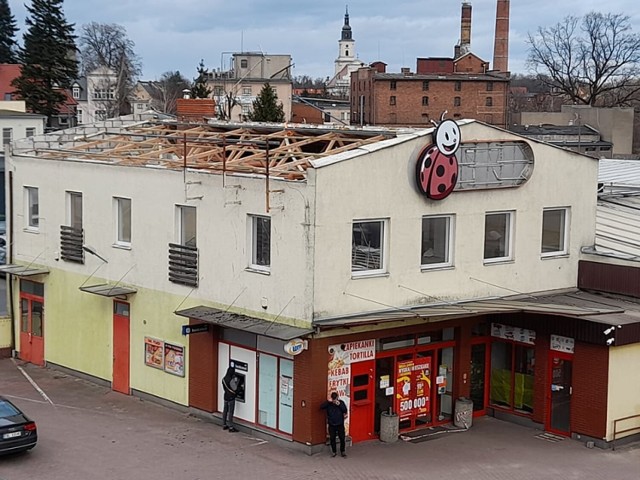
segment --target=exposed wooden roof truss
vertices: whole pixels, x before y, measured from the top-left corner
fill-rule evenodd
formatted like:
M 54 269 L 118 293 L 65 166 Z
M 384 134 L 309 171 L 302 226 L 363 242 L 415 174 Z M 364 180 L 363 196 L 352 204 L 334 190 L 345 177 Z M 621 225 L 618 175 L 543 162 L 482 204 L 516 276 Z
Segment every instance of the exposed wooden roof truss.
M 296 180 L 303 179 L 311 161 L 331 155 L 356 149 L 362 146 L 394 137 L 395 133 L 388 131 L 368 131 L 352 129 L 333 130 L 316 128 L 283 126 L 256 126 L 252 124 L 195 124 L 162 122 L 131 126 L 117 132 L 107 131 L 85 137 L 76 136 L 69 146 L 55 144 L 54 148 L 44 148 L 40 145 L 37 150 L 41 158 L 98 160 L 133 166 L 157 165 L 172 169 L 194 169 L 261 174 Z

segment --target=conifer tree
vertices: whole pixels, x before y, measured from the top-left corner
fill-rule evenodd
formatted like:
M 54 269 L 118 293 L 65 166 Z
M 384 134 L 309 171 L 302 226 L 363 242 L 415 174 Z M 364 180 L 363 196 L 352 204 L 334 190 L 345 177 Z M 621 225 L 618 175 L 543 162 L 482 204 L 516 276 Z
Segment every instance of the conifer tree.
M 276 93 L 269 83 L 265 83 L 259 94 L 253 104 L 253 108 L 247 118 L 252 121 L 269 122 L 284 122 L 285 116 L 282 103 L 277 102 L 278 98 Z
M 75 44 L 74 25 L 67 22 L 62 9 L 63 0 L 32 0 L 31 5 L 26 7 L 28 14 L 25 21 L 27 28 L 23 38 L 23 48 L 19 56 L 23 65 L 21 74 L 12 84 L 18 93 L 25 101 L 27 106 L 31 111 L 47 116 L 49 126 L 51 126 L 51 120 L 65 100 L 64 89 L 69 89 L 78 74 L 77 50 Z
M 17 46 L 15 36 L 16 36 L 17 28 L 15 18 L 12 14 L 7 0 L 0 0 L 0 64 L 5 63 L 10 64 L 17 63 Z
M 194 80 L 193 88 L 192 86 L 191 90 L 191 94 L 192 98 L 209 98 L 212 91 L 207 85 L 208 69 L 205 68 L 204 61 L 202 58 L 197 69 L 198 75 Z

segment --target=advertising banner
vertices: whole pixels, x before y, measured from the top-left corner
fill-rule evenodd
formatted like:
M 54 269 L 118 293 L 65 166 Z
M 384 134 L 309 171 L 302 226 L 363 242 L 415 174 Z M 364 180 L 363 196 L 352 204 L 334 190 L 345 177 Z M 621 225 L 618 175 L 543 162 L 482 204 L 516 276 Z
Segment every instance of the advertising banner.
M 145 364 L 154 368 L 163 369 L 164 361 L 164 355 L 163 342 L 149 337 L 144 337 L 145 349 Z
M 350 410 L 350 396 L 351 364 L 368 360 L 375 359 L 375 340 L 364 340 L 366 341 L 349 342 L 337 345 L 332 345 L 328 347 L 328 362 L 327 395 L 334 391 L 338 393 L 340 399 L 344 401 L 349 412 Z M 349 430 L 349 415 L 345 420 L 345 430 L 348 435 Z
M 424 417 L 430 412 L 430 400 L 431 382 L 430 378 L 431 372 L 431 358 L 429 357 L 416 359 L 413 368 L 413 376 L 416 387 L 414 400 L 413 398 L 414 414 L 418 417 Z
M 431 370 L 431 357 L 425 357 L 412 360 L 401 361 L 397 363 L 396 390 L 397 409 L 400 421 L 409 419 L 413 416 L 420 417 L 426 416 L 430 412 Z
M 413 371 L 414 361 L 411 360 L 397 362 L 396 388 L 397 410 L 399 413 L 399 419 L 402 421 L 411 417 L 413 413 L 413 398 L 412 391 Z
M 185 348 L 182 346 L 165 343 L 164 346 L 164 370 L 167 372 L 175 375 L 184 377 L 185 373 L 184 366 L 184 352 Z

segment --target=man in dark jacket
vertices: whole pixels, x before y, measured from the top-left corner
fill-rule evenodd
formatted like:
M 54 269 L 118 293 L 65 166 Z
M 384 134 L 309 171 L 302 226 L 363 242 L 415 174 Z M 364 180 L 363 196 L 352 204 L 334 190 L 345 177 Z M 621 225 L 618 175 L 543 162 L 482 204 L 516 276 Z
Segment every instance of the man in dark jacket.
M 345 428 L 344 421 L 347 414 L 347 408 L 345 403 L 338 396 L 337 392 L 332 392 L 330 399 L 323 402 L 320 408 L 326 410 L 327 414 L 327 419 L 332 453 L 332 457 L 336 457 L 336 436 L 338 436 L 340 441 L 340 453 L 342 457 L 346 457 L 345 448 Z
M 239 379 L 235 372 L 235 367 L 230 366 L 222 380 L 222 384 L 224 392 L 224 405 L 222 418 L 223 420 L 223 429 L 232 432 L 238 432 L 233 423 L 233 419 L 238 386 L 239 384 Z

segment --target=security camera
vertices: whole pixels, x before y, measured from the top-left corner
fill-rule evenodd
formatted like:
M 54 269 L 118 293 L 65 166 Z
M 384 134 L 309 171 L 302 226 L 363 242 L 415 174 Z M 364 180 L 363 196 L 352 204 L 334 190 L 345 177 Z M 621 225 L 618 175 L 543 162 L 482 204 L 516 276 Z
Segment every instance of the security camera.
M 608 346 L 612 345 L 614 343 L 615 339 L 616 338 L 609 338 L 606 342 Z
M 603 331 L 604 335 L 608 335 L 614 331 L 616 327 L 614 326 L 612 326 Z

